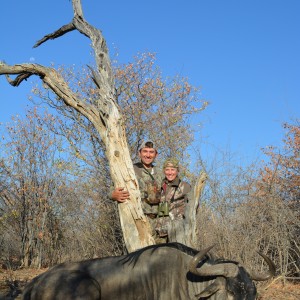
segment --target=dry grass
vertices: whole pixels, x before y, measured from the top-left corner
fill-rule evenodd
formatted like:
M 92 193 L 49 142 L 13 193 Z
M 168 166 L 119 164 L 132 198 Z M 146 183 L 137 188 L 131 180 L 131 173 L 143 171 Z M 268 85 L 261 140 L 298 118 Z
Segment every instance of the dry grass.
M 300 298 L 300 284 L 298 284 L 288 283 L 284 285 L 281 283 L 275 283 L 270 285 L 269 285 L 267 289 L 263 290 L 260 290 L 259 296 L 258 299 L 261 300 L 299 300 Z

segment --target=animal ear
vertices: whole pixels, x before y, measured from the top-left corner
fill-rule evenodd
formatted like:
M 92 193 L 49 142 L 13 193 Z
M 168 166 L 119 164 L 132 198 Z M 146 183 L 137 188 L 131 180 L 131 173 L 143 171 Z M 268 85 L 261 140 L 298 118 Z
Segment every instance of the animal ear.
M 225 289 L 225 282 L 222 282 L 224 278 L 217 278 L 217 279 L 200 293 L 194 296 L 198 297 L 196 298 L 203 297 L 209 297 L 217 292 L 217 291 Z

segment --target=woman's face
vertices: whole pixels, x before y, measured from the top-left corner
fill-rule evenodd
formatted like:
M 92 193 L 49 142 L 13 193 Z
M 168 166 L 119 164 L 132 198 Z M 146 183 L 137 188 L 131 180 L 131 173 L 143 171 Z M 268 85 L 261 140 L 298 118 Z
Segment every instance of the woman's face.
M 178 173 L 178 168 L 171 167 L 167 167 L 164 169 L 164 173 L 166 178 L 169 182 L 171 182 L 177 177 Z

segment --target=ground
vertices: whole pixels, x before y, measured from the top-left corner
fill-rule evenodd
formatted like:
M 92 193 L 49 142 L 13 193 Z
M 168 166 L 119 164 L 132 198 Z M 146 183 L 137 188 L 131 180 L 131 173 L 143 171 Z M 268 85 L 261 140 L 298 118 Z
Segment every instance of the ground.
M 46 271 L 48 269 L 23 269 L 17 270 L 1 269 L 0 267 L 0 300 L 5 300 L 20 299 L 20 295 L 22 290 L 27 282 L 31 279 L 40 274 Z
M 14 271 L 0 268 L 0 300 L 5 300 L 20 299 L 21 292 L 25 284 L 31 279 L 41 273 L 45 272 L 48 269 L 23 269 Z M 273 282 L 269 282 L 264 286 L 259 286 L 259 293 L 258 300 L 300 300 L 300 284 L 296 284 L 288 283 L 284 285 L 278 282 L 278 280 L 274 280 Z

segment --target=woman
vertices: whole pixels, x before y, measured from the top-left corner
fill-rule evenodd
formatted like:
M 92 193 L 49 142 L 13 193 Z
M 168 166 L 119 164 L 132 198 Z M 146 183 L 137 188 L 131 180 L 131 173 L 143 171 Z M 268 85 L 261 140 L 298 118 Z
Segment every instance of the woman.
M 158 217 L 156 229 L 158 234 L 160 238 L 160 242 L 182 242 L 182 235 L 184 235 L 184 229 L 185 209 L 188 202 L 188 194 L 191 190 L 190 184 L 184 181 L 179 178 L 179 163 L 177 159 L 173 158 L 168 158 L 165 162 L 163 166 L 163 170 L 165 177 L 162 182 L 161 189 L 161 198 L 158 211 Z

